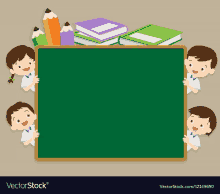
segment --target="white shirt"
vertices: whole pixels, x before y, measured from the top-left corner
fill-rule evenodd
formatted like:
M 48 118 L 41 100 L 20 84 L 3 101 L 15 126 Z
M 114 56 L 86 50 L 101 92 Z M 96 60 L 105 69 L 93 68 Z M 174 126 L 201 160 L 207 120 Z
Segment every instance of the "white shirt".
M 189 138 L 189 143 L 190 143 L 197 147 L 201 147 L 200 140 L 201 139 L 197 136 L 199 135 L 194 135 L 193 132 L 192 132 L 189 130 L 187 130 L 187 135 Z M 187 151 L 189 151 L 192 147 L 187 144 Z
M 192 74 L 188 73 L 187 74 L 187 78 L 189 81 L 189 85 L 193 87 L 194 89 L 199 90 L 201 89 L 200 84 L 200 82 L 198 78 L 194 78 Z M 188 87 L 187 88 L 187 94 L 189 94 L 192 90 Z
M 35 129 L 35 125 L 31 125 L 28 129 L 23 130 L 22 135 L 21 142 L 26 142 L 27 141 L 33 137 L 33 133 Z M 34 147 L 35 145 L 35 141 L 34 139 L 31 143 Z
M 33 79 L 35 76 L 35 71 L 32 72 L 27 75 L 23 76 L 21 84 L 21 88 L 25 88 L 33 83 Z M 35 86 L 32 86 L 31 89 L 33 91 L 35 91 Z

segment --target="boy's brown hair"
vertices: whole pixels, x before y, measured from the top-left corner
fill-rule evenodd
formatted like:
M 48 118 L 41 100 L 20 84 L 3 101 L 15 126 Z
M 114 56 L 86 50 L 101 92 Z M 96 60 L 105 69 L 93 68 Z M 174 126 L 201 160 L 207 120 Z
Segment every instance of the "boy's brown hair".
M 27 107 L 34 115 L 34 110 L 32 106 L 27 103 L 25 103 L 20 101 L 16 103 L 10 107 L 9 108 L 7 111 L 6 115 L 6 119 L 9 124 L 10 126 L 11 124 L 11 115 L 15 112 L 21 109 L 22 108 Z
M 17 62 L 17 61 L 21 61 L 25 56 L 26 54 L 31 58 L 34 60 L 35 60 L 35 54 L 34 49 L 31 48 L 24 45 L 20 45 L 16 47 L 15 47 L 10 51 L 9 52 L 7 55 L 6 59 L 6 63 L 9 69 L 13 69 L 13 64 Z M 14 74 L 13 73 L 8 81 L 9 83 L 13 83 Z
M 194 57 L 200 61 L 207 61 L 211 60 L 211 68 L 214 69 L 215 69 L 215 68 L 217 64 L 217 56 L 214 50 L 208 47 L 204 46 L 197 45 L 199 46 L 195 46 L 190 49 L 189 50 L 187 54 L 187 59 L 190 56 Z
M 209 136 L 212 133 L 216 127 L 217 123 L 217 119 L 215 114 L 211 109 L 204 106 L 196 106 L 198 107 L 194 107 L 190 109 L 189 110 L 190 113 L 198 116 L 201 118 L 209 118 L 210 125 L 211 131 L 212 132 L 208 133 L 205 134 Z

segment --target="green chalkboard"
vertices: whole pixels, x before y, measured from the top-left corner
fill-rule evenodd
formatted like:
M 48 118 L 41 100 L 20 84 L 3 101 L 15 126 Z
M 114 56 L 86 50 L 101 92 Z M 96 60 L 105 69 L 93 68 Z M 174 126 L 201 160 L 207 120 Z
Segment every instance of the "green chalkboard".
M 60 161 L 77 160 L 151 160 L 178 160 L 182 161 L 186 159 L 186 150 L 182 139 L 186 131 L 184 123 L 186 111 L 186 92 L 183 85 L 184 73 L 184 59 L 186 51 L 185 46 L 157 46 L 153 47 L 123 46 L 101 46 L 91 47 L 87 46 L 57 47 L 37 46 L 36 51 L 36 72 L 41 81 L 36 88 L 35 101 L 38 117 L 36 124 L 40 135 L 36 144 L 35 156 L 36 160 Z

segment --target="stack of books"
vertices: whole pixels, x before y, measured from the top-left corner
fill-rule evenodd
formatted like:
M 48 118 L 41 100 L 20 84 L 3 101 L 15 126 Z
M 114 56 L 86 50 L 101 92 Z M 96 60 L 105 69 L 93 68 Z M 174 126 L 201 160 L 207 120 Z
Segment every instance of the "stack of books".
M 171 45 L 176 43 L 182 40 L 181 33 L 182 35 L 182 32 L 171 29 L 150 24 L 151 25 L 148 25 L 138 29 L 131 32 L 129 32 L 124 35 L 120 37 L 119 43 L 123 45 Z
M 97 18 L 95 19 L 94 19 L 76 23 L 76 28 L 74 34 L 74 42 L 75 44 L 86 45 L 111 45 L 118 44 L 119 38 L 121 36 L 127 33 L 128 32 L 128 28 L 124 25 L 119 23 L 108 20 L 104 18 Z

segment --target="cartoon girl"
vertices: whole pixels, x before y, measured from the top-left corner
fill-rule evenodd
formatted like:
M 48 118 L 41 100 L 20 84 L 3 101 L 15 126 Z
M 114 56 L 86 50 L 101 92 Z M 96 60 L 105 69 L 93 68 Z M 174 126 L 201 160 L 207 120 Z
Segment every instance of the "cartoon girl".
M 24 45 L 19 45 L 21 46 L 14 47 L 7 55 L 6 59 L 6 63 L 9 69 L 10 69 L 10 73 L 12 74 L 8 81 L 9 83 L 13 83 L 14 81 L 14 76 L 15 74 L 19 75 L 23 75 L 21 86 L 25 91 L 29 91 L 30 89 L 33 91 L 35 91 L 35 84 L 39 83 L 39 79 L 36 75 L 35 77 L 35 54 L 34 49 L 31 48 Z

